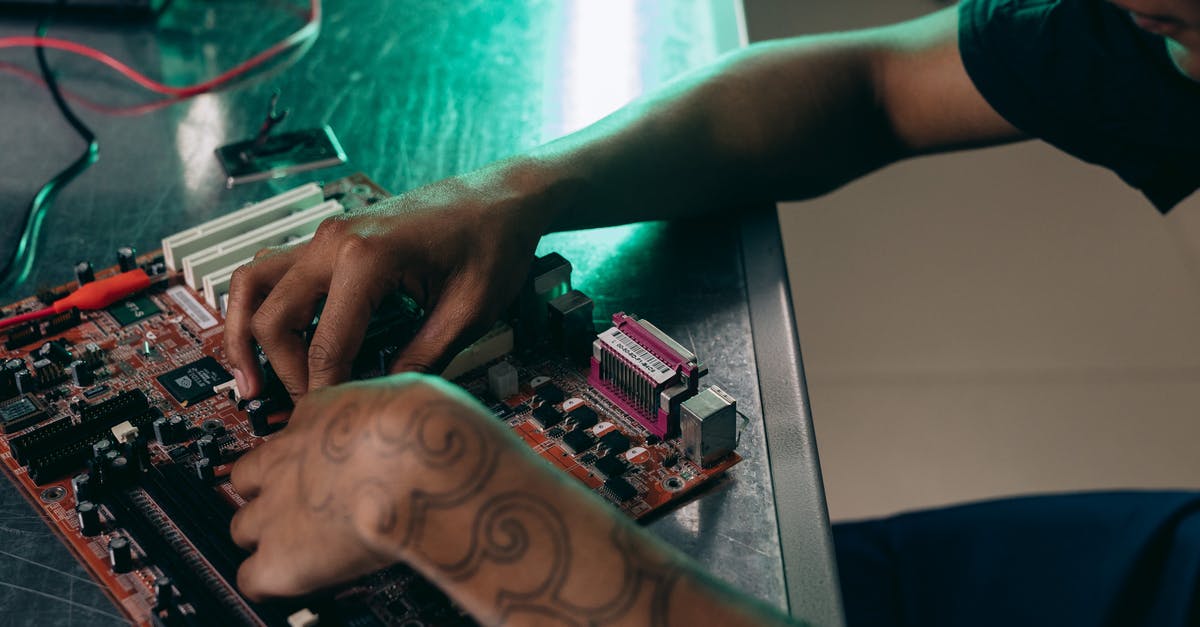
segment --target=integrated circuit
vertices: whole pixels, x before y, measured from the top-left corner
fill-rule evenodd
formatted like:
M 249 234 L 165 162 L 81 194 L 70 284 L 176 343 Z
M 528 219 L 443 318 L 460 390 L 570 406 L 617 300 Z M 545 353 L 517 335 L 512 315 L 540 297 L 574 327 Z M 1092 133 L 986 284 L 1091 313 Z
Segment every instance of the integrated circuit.
M 610 455 L 596 461 L 595 466 L 596 470 L 603 476 L 607 478 L 619 477 L 627 471 L 627 466 L 620 458 Z
M 604 485 L 614 496 L 620 502 L 628 501 L 637 496 L 637 491 L 632 484 L 620 477 L 613 477 L 606 480 Z
M 630 442 L 629 438 L 619 431 L 613 430 L 600 437 L 600 444 L 606 448 L 612 456 L 623 453 L 629 450 L 630 446 Z
M 122 326 L 129 326 L 161 312 L 160 308 L 148 297 L 143 295 L 125 300 L 108 307 L 106 311 Z
M 181 406 L 187 406 L 215 395 L 212 387 L 232 380 L 232 375 L 222 367 L 216 359 L 209 355 L 201 359 L 159 376 L 157 380 Z
M 548 402 L 533 409 L 530 418 L 544 430 L 559 424 L 563 419 L 563 415 Z
M 588 429 L 594 427 L 598 422 L 598 414 L 592 409 L 584 404 L 567 413 L 575 424 L 577 429 Z
M 44 407 L 36 398 L 28 395 L 23 395 L 0 404 L 0 432 L 8 434 L 35 424 L 47 418 Z
M 595 439 L 584 430 L 574 430 L 565 434 L 562 440 L 565 447 L 572 453 L 576 455 L 585 451 L 595 443 Z

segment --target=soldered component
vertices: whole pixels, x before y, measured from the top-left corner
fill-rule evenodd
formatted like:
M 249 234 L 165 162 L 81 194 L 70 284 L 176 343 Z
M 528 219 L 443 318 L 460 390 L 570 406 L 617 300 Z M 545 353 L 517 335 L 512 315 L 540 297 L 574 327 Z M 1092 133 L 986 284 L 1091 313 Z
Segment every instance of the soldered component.
M 710 386 L 682 404 L 681 411 L 682 443 L 688 458 L 703 467 L 711 466 L 733 451 L 737 440 L 737 419 L 736 400 L 717 386 Z
M 124 573 L 132 570 L 133 561 L 132 554 L 132 548 L 129 539 L 122 535 L 116 535 L 109 540 L 108 551 L 111 568 L 114 573 Z
M 101 530 L 101 522 L 99 509 L 92 501 L 84 501 L 77 502 L 76 509 L 80 533 L 84 536 L 90 537 L 98 535 Z
M 38 423 L 48 418 L 43 403 L 34 396 L 22 395 L 22 396 L 0 403 L 0 433 L 12 433 Z
M 508 361 L 502 361 L 488 368 L 487 373 L 489 390 L 493 397 L 501 400 L 506 399 L 518 393 L 519 389 L 518 371 Z
M 121 272 L 126 272 L 131 271 L 137 268 L 136 255 L 137 257 L 136 249 L 131 246 L 122 246 L 117 249 L 116 254 L 117 264 Z
M 78 286 L 82 286 L 95 280 L 95 274 L 92 264 L 87 260 L 77 261 L 74 267 L 74 272 Z

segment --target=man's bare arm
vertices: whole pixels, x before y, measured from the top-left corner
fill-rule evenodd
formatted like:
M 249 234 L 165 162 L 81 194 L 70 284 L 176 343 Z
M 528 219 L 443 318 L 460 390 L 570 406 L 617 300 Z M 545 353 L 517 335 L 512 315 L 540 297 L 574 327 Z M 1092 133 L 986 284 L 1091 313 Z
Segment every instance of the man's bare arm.
M 567 172 L 576 185 L 571 211 L 558 214 L 553 227 L 562 230 L 692 214 L 761 201 L 804 199 L 821 195 L 884 165 L 910 156 L 1017 140 L 1021 134 L 990 107 L 976 89 L 963 67 L 957 44 L 958 10 L 949 8 L 916 20 L 870 30 L 805 37 L 761 43 L 730 55 L 713 66 L 687 76 L 591 127 L 535 151 L 552 171 Z

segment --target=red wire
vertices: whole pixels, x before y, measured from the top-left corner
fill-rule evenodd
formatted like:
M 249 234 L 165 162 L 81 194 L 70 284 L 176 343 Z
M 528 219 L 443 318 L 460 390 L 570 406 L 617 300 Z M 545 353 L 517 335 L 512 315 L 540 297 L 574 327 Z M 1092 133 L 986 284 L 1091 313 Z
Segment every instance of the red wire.
M 47 307 L 42 309 L 33 311 L 3 319 L 0 319 L 0 328 L 5 328 L 16 325 L 21 323 L 46 317 L 51 315 L 55 312 L 53 307 Z
M 185 98 L 209 92 L 224 85 L 267 62 L 282 52 L 319 34 L 322 8 L 320 0 L 311 0 L 306 23 L 299 29 L 284 39 L 216 77 L 194 85 L 179 87 L 167 85 L 150 78 L 111 56 L 92 47 L 67 40 L 47 37 L 26 36 L 0 37 L 0 48 L 21 47 L 41 47 L 62 50 L 83 56 L 106 65 L 147 90 L 176 98 Z

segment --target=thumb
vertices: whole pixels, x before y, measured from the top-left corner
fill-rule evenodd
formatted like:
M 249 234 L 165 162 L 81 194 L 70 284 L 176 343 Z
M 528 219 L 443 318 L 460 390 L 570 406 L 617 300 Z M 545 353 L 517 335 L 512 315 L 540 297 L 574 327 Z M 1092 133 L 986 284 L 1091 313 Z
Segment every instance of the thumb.
M 464 281 L 457 281 L 447 287 L 411 341 L 401 352 L 391 367 L 391 373 L 418 372 L 439 375 L 458 352 L 473 340 L 482 323 L 482 294 L 467 287 Z

